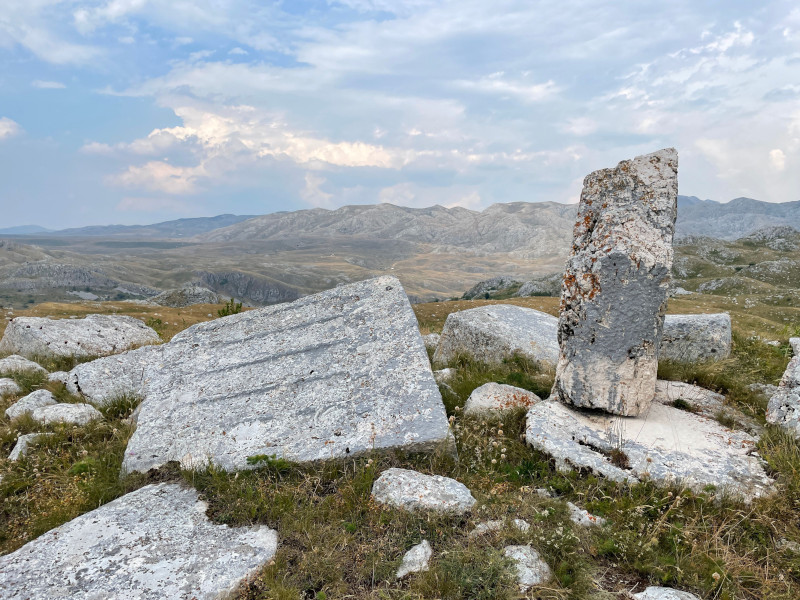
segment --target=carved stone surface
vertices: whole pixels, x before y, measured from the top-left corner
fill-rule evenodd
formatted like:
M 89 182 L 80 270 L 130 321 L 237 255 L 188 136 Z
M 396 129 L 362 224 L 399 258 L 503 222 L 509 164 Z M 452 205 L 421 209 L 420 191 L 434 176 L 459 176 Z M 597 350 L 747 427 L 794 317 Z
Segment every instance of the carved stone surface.
M 562 291 L 558 336 L 560 351 L 554 388 L 555 397 L 565 403 L 625 415 L 636 415 L 646 410 L 655 392 L 658 348 L 661 342 L 673 256 L 672 241 L 677 210 L 677 153 L 673 148 L 621 162 L 616 168 L 597 171 L 585 177 L 573 238 L 573 248 L 567 264 Z

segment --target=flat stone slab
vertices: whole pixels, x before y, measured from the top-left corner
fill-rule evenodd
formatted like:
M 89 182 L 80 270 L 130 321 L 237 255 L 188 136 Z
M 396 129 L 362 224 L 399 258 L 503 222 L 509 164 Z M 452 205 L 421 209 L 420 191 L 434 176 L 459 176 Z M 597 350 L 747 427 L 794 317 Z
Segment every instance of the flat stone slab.
M 511 305 L 497 304 L 451 313 L 447 318 L 433 359 L 434 363 L 447 363 L 460 354 L 468 355 L 488 363 L 498 363 L 516 352 L 533 360 L 555 365 L 558 358 L 557 328 L 558 320 L 551 315 L 532 309 Z
M 508 546 L 504 548 L 504 555 L 513 561 L 515 565 L 517 580 L 521 592 L 524 593 L 531 587 L 545 583 L 552 577 L 552 573 L 549 567 L 532 547 L 528 546 L 515 545 L 513 546 Z
M 161 339 L 155 331 L 139 320 L 125 315 L 105 315 L 93 314 L 81 319 L 53 319 L 41 317 L 18 317 L 9 322 L 0 343 L 0 352 L 11 352 L 29 357 L 38 356 L 103 356 L 121 352 L 138 346 L 161 343 Z
M 5 414 L 10 419 L 14 419 L 26 414 L 32 413 L 39 408 L 57 404 L 55 397 L 47 390 L 39 389 L 23 397 L 6 409 Z
M 76 600 L 119 599 L 161 600 L 171 598 L 206 600 L 229 597 L 241 583 L 275 555 L 277 547 L 277 533 L 265 526 L 234 528 L 211 523 L 206 516 L 207 505 L 198 499 L 198 493 L 171 482 L 141 488 L 44 534 L 11 554 L 0 557 L 0 596 L 9 600 L 71 599 Z
M 411 470 L 396 468 L 390 468 L 383 472 L 373 484 L 372 497 L 376 502 L 411 511 L 416 510 L 431 510 L 445 513 L 462 514 L 470 510 L 477 501 L 465 485 L 453 479 L 436 475 L 427 475 Z
M 13 379 L 7 378 L 0 378 L 0 396 L 15 394 L 21 393 L 21 388 Z
M 475 414 L 507 411 L 522 407 L 528 408 L 542 400 L 532 392 L 510 385 L 494 383 L 487 383 L 473 390 L 466 402 L 464 408 L 464 414 Z
M 665 359 L 682 362 L 695 362 L 709 360 L 719 360 L 729 357 L 731 350 L 731 320 L 729 314 L 725 313 L 717 314 L 679 315 L 667 315 L 665 319 L 662 340 L 659 349 L 659 359 Z
M 273 455 L 297 462 L 349 457 L 378 450 L 430 451 L 442 444 L 452 444 L 446 413 L 413 312 L 399 281 L 393 277 L 380 277 L 305 297 L 296 301 L 242 313 L 189 327 L 163 346 L 155 360 L 144 360 L 137 384 L 143 399 L 136 429 L 126 449 L 123 470 L 144 472 L 176 460 L 187 469 L 212 463 L 226 470 L 250 468 L 248 457 Z M 91 386 L 78 374 L 76 385 L 84 390 Z
M 414 546 L 404 555 L 402 562 L 396 574 L 396 578 L 400 579 L 411 573 L 422 572 L 427 571 L 429 567 L 429 562 L 432 556 L 433 552 L 432 548 L 427 540 L 423 540 L 421 543 Z
M 677 404 L 682 404 L 685 410 L 716 420 L 721 416 L 730 421 L 736 423 L 736 428 L 740 428 L 755 436 L 760 436 L 763 431 L 762 425 L 736 408 L 725 403 L 725 397 L 718 393 L 685 382 L 658 380 L 656 386 L 656 393 L 653 401 L 680 408 Z
M 93 406 L 89 404 L 75 404 L 60 403 L 51 405 L 40 407 L 32 411 L 31 416 L 33 420 L 44 425 L 59 423 L 83 426 L 93 420 L 103 418 L 101 413 Z
M 636 600 L 700 600 L 699 597 L 691 593 L 670 588 L 655 586 L 647 587 L 643 592 L 631 595 Z
M 553 457 L 561 469 L 579 468 L 588 469 L 618 482 L 632 482 L 648 479 L 661 483 L 679 483 L 699 492 L 711 485 L 746 500 L 774 493 L 774 483 L 765 473 L 762 461 L 754 455 L 756 439 L 745 432 L 730 430 L 711 419 L 656 402 L 652 403 L 647 412 L 639 417 L 623 417 L 579 411 L 549 399 L 532 407 L 527 418 L 526 439 L 533 447 Z M 623 452 L 628 464 L 613 464 L 610 456 L 614 450 Z
M 37 443 L 41 437 L 53 435 L 50 433 L 32 433 L 22 435 L 18 438 L 8 458 L 9 461 L 16 461 L 25 456 L 29 447 Z
M 46 373 L 47 371 L 37 363 L 30 360 L 22 356 L 16 355 L 11 355 L 0 360 L 0 374 L 18 373 L 27 372 L 37 372 Z

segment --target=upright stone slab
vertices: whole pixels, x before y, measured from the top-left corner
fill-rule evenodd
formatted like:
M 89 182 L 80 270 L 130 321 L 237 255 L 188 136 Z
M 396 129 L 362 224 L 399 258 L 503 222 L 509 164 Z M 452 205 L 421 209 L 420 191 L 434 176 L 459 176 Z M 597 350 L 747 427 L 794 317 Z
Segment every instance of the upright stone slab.
M 672 242 L 677 209 L 677 153 L 673 148 L 621 162 L 616 168 L 597 171 L 586 177 L 579 207 L 572 252 L 568 260 L 563 284 L 558 334 L 560 350 L 553 395 L 563 402 L 581 407 L 600 409 L 619 415 L 638 415 L 648 407 L 655 393 L 658 348 L 661 342 L 673 256 Z
M 161 343 L 161 339 L 156 332 L 141 321 L 130 316 L 93 314 L 81 319 L 54 319 L 38 317 L 18 317 L 9 322 L 0 343 L 0 352 L 11 352 L 28 357 L 41 356 L 103 356 L 121 352 L 139 346 Z
M 157 360 L 145 365 L 140 388 L 144 397 L 135 430 L 124 455 L 124 471 L 145 471 L 174 460 L 189 468 L 212 463 L 226 470 L 248 468 L 256 457 L 276 456 L 299 462 L 348 457 L 376 450 L 397 448 L 426 451 L 450 440 L 448 421 L 413 312 L 399 281 L 393 277 L 381 277 L 308 296 L 296 301 L 242 313 L 192 326 L 162 346 Z
M 206 516 L 207 505 L 198 499 L 198 492 L 173 484 L 162 483 L 141 488 L 42 535 L 11 554 L 0 557 L 0 597 L 9 600 L 76 600 L 117 599 L 157 600 L 187 598 L 206 600 L 230 597 L 240 583 L 273 557 L 277 549 L 277 533 L 266 526 L 235 528 L 211 523 Z

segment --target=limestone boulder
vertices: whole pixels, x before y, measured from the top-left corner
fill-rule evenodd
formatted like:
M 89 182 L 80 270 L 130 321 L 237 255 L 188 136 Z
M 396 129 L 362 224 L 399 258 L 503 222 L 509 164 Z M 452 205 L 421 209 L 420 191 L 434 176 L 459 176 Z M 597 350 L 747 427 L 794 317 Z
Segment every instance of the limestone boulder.
M 26 434 L 19 436 L 8 458 L 9 461 L 16 461 L 25 456 L 27 453 L 29 447 L 35 444 L 43 437 L 53 435 L 50 433 L 32 433 L 30 434 Z
M 16 382 L 16 381 L 10 378 L 0 378 L 0 396 L 10 395 L 13 394 L 17 394 L 21 392 L 21 388 Z
M 552 573 L 549 567 L 534 549 L 529 546 L 515 545 L 504 548 L 504 555 L 508 558 L 512 560 L 515 566 L 517 580 L 521 593 L 527 592 L 531 587 L 545 583 L 552 577 Z
M 464 406 L 464 414 L 475 414 L 507 411 L 522 407 L 528 408 L 542 400 L 532 392 L 524 389 L 509 385 L 490 382 L 475 389 L 470 395 Z
M 123 315 L 105 315 L 93 314 L 81 319 L 54 319 L 38 317 L 18 317 L 10 321 L 0 342 L 0 352 L 11 352 L 28 357 L 39 356 L 74 356 L 78 357 L 103 356 L 121 352 L 134 347 L 160 343 L 160 339 L 157 333 L 138 319 Z
M 143 371 L 135 383 L 143 398 L 134 433 L 125 452 L 123 470 L 144 472 L 174 460 L 191 469 L 212 463 L 226 470 L 250 468 L 254 457 L 275 456 L 298 462 L 344 458 L 379 450 L 429 451 L 451 441 L 448 421 L 413 312 L 397 278 L 381 277 L 332 289 L 297 301 L 245 312 L 190 327 L 162 346 L 155 360 L 143 360 Z M 85 391 L 89 382 L 79 376 L 77 384 Z
M 558 335 L 560 349 L 553 395 L 562 402 L 580 407 L 598 409 L 621 415 L 637 415 L 647 410 L 655 392 L 658 352 L 662 337 L 673 258 L 672 242 L 677 211 L 677 153 L 673 148 L 621 162 L 616 168 L 596 171 L 585 178 L 573 236 L 573 248 L 567 263 L 562 290 Z
M 32 411 L 31 416 L 33 420 L 44 425 L 60 423 L 82 426 L 87 424 L 91 421 L 97 419 L 103 419 L 102 415 L 96 408 L 89 404 L 76 404 L 59 403 L 40 407 Z
M 198 304 L 216 304 L 221 301 L 220 296 L 208 288 L 196 285 L 189 284 L 182 287 L 165 291 L 151 298 L 150 301 L 161 306 L 180 308 Z
M 774 481 L 765 473 L 763 461 L 755 454 L 757 439 L 743 431 L 731 430 L 712 419 L 656 402 L 652 403 L 647 412 L 637 417 L 624 417 L 577 411 L 553 399 L 534 405 L 528 413 L 525 440 L 535 448 L 551 456 L 560 469 L 587 469 L 618 482 L 633 482 L 649 479 L 660 483 L 684 485 L 698 492 L 712 486 L 748 501 L 775 492 Z
M 642 592 L 636 594 L 632 594 L 633 600 L 700 600 L 699 597 L 691 593 L 670 588 L 655 586 L 650 586 Z
M 731 320 L 729 314 L 725 313 L 717 314 L 681 315 L 666 315 L 664 322 L 663 336 L 659 350 L 659 358 L 683 362 L 695 362 L 709 360 L 719 360 L 729 357 L 731 350 Z
M 414 546 L 404 555 L 402 562 L 396 574 L 396 579 L 401 579 L 410 573 L 423 572 L 428 570 L 433 551 L 428 540 L 423 540 L 421 543 Z
M 768 403 L 766 415 L 767 422 L 780 426 L 787 430 L 800 440 L 800 355 L 796 355 L 790 360 L 778 387 L 778 391 L 773 394 Z
M 440 334 L 435 333 L 431 333 L 423 336 L 423 341 L 425 345 L 426 349 L 435 350 L 440 340 Z
M 478 523 L 473 530 L 469 533 L 469 537 L 476 537 L 490 533 L 501 531 L 507 523 L 501 520 L 491 520 L 484 522 Z M 522 533 L 529 531 L 530 527 L 529 523 L 521 519 L 513 519 L 508 524 Z
M 800 356 L 800 337 L 789 338 L 790 347 L 791 346 L 793 350 L 793 354 L 796 356 Z
M 0 374 L 5 374 L 29 372 L 46 373 L 48 372 L 37 363 L 18 355 L 11 355 L 0 360 Z
M 433 359 L 434 363 L 445 364 L 461 354 L 471 356 L 478 360 L 489 363 L 500 363 L 505 358 L 518 353 L 532 360 L 555 365 L 558 358 L 557 330 L 558 320 L 551 315 L 532 309 L 511 305 L 498 304 L 451 313 L 447 318 Z
M 41 389 L 33 392 L 21 398 L 4 411 L 8 419 L 14 419 L 26 414 L 32 413 L 39 408 L 57 404 L 57 401 L 51 392 L 47 390 Z
M 264 525 L 236 528 L 211 523 L 206 516 L 207 505 L 199 500 L 197 492 L 173 483 L 146 486 L 100 507 L 42 535 L 11 554 L 0 556 L 0 596 L 9 600 L 36 600 L 53 599 L 92 600 L 102 598 L 153 600 L 188 598 L 207 600 L 230 597 L 239 585 L 273 557 L 277 549 L 277 533 Z
M 567 502 L 567 506 L 569 511 L 570 519 L 572 522 L 583 527 L 598 526 L 604 525 L 606 521 L 601 517 L 596 516 L 581 508 L 571 502 Z
M 453 479 L 436 475 L 427 475 L 411 470 L 396 468 L 390 468 L 383 472 L 373 484 L 372 497 L 376 502 L 411 511 L 416 510 L 430 510 L 444 513 L 463 514 L 473 507 L 476 501 L 466 486 Z
M 60 383 L 66 385 L 69 378 L 69 373 L 64 371 L 55 371 L 57 372 L 49 373 L 47 377 L 48 381 L 53 382 Z

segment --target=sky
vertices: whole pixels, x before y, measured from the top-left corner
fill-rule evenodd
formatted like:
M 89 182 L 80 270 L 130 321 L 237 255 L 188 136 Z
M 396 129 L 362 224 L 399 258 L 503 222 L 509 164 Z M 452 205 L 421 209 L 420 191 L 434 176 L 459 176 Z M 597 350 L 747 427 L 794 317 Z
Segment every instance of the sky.
M 800 201 L 800 6 L 796 1 L 676 0 L 665 2 L 582 0 L 347 0 L 270 2 L 263 0 L 2 0 L 0 39 L 0 228 L 33 223 L 51 228 L 114 223 L 131 224 L 224 213 L 247 214 L 381 202 L 417 207 L 439 204 L 479 210 L 497 202 L 578 201 L 584 175 L 634 156 L 674 145 L 680 152 L 679 193 L 724 201 L 743 195 L 770 202 Z

